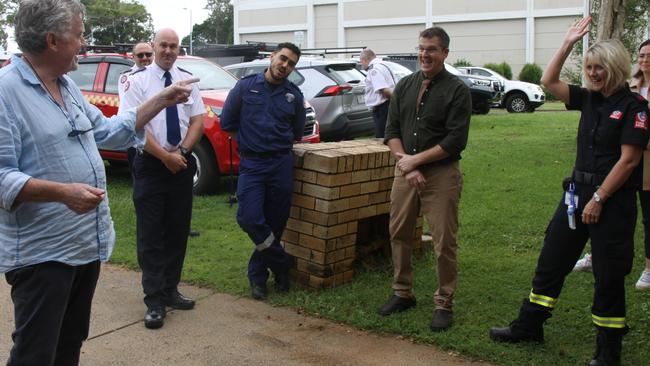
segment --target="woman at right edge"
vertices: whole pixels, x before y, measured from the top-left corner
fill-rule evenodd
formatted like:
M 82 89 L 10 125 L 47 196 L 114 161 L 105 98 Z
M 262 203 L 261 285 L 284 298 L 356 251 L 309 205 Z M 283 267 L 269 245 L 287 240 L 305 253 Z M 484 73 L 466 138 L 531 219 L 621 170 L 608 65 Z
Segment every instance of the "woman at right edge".
M 532 289 L 528 298 L 524 299 L 517 318 L 504 328 L 491 328 L 490 333 L 491 340 L 503 342 L 544 342 L 543 323 L 549 318 L 561 291 L 565 277 L 569 274 L 588 240 L 591 240 L 594 278 L 595 282 L 592 309 L 592 320 L 597 329 L 596 352 L 588 366 L 620 365 L 622 338 L 627 332 L 624 279 L 631 269 L 633 257 L 633 239 L 637 214 L 635 193 L 641 180 L 638 166 L 648 139 L 647 102 L 630 91 L 626 81 L 630 77 L 631 58 L 619 40 L 609 40 L 596 43 L 585 54 L 583 69 L 588 88 L 567 84 L 559 79 L 561 69 L 576 42 L 588 33 L 591 17 L 576 21 L 569 29 L 562 44 L 549 63 L 541 82 L 569 108 L 581 111 L 577 142 L 577 154 L 572 177 L 548 227 L 532 283 Z

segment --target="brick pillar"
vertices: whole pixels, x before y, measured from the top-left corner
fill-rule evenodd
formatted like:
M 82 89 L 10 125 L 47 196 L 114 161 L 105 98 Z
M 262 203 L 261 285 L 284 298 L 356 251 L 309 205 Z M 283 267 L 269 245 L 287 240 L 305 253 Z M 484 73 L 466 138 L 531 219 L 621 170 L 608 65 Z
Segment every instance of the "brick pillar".
M 294 190 L 291 213 L 282 240 L 285 250 L 296 258 L 296 266 L 291 272 L 298 284 L 311 288 L 318 289 L 335 286 L 352 281 L 354 273 L 353 264 L 357 256 L 356 248 L 358 220 L 389 213 L 390 203 L 390 191 L 393 179 L 394 161 L 388 148 L 377 139 L 369 139 L 330 143 L 294 145 Z M 421 248 L 422 227 L 420 219 L 414 240 L 416 249 Z

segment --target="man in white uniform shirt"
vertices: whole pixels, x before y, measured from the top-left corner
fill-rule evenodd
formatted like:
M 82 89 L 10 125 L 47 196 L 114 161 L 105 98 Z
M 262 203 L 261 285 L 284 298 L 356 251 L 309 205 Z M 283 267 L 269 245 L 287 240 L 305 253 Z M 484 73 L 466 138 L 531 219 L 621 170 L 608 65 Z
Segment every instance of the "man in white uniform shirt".
M 375 137 L 380 138 L 384 137 L 386 122 L 388 113 L 389 101 L 395 86 L 395 81 L 390 69 L 377 58 L 374 52 L 367 48 L 360 52 L 360 62 L 367 72 L 365 83 L 365 102 L 368 107 L 372 108 L 373 112 L 373 118 L 375 125 Z
M 198 88 L 195 84 L 190 97 L 186 103 L 162 111 L 154 117 L 146 128 L 146 143 L 138 152 L 133 160 L 132 172 L 134 184 L 133 197 L 137 219 L 137 249 L 138 261 L 143 273 L 142 282 L 147 310 L 144 321 L 146 327 L 152 329 L 163 327 L 167 306 L 176 309 L 188 310 L 193 308 L 195 303 L 177 292 L 186 250 L 191 218 L 193 178 L 196 171 L 196 163 L 191 153 L 193 146 L 200 140 L 203 133 L 203 116 L 205 109 Z M 169 84 L 181 80 L 193 78 L 191 73 L 174 65 L 180 50 L 178 34 L 173 29 L 161 29 L 154 36 L 154 63 L 147 67 L 130 73 L 127 86 L 120 88 L 120 112 L 137 105 Z

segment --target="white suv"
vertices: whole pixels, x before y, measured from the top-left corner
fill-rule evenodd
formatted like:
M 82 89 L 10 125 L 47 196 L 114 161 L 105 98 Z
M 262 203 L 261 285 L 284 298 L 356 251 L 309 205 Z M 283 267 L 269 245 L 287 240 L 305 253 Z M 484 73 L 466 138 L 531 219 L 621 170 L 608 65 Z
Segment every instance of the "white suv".
M 459 70 L 471 75 L 477 75 L 495 78 L 499 79 L 505 87 L 500 103 L 500 107 L 505 108 L 510 112 L 515 113 L 528 112 L 532 112 L 545 102 L 545 93 L 539 85 L 521 81 L 509 80 L 493 70 L 481 67 L 458 67 Z

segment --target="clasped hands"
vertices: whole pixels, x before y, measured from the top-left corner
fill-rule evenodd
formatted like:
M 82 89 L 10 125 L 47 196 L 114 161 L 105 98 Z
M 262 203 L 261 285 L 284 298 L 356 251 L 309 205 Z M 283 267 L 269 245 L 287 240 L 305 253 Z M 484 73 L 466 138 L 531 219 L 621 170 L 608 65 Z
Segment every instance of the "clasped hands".
M 414 156 L 403 153 L 395 153 L 396 160 L 396 166 L 398 170 L 404 177 L 406 179 L 410 186 L 419 189 L 423 189 L 426 183 L 426 180 L 420 171 L 416 169 L 418 165 L 416 160 Z

